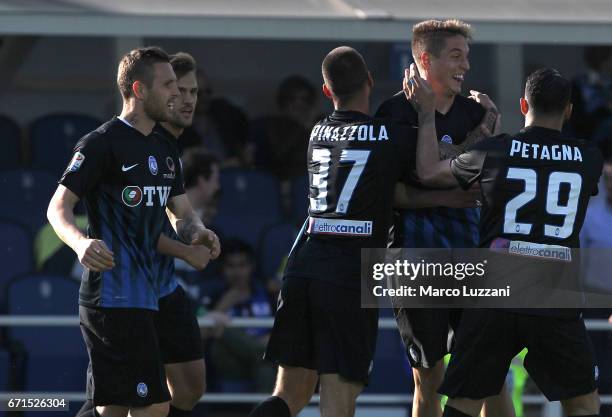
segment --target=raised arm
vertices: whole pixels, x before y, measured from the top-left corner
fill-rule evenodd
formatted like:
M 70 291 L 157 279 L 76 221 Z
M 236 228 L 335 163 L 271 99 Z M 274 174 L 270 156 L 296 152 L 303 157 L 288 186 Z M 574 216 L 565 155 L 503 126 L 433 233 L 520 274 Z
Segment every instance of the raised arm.
M 84 267 L 96 272 L 99 272 L 111 269 L 115 266 L 113 254 L 102 240 L 92 239 L 87 238 L 77 227 L 73 210 L 79 199 L 76 194 L 63 185 L 59 185 L 50 202 L 47 212 L 47 217 L 54 230 L 61 240 L 74 250 L 78 257 L 79 261 Z
M 212 259 L 216 259 L 219 255 L 221 250 L 219 240 L 216 234 L 204 226 L 202 222 L 193 209 L 186 195 L 180 194 L 169 199 L 166 212 L 171 223 L 176 232 L 183 242 L 193 245 L 204 245 L 210 249 Z
M 439 148 L 436 134 L 435 121 L 435 96 L 428 82 L 420 77 L 416 65 L 411 64 L 410 71 L 406 70 L 403 84 L 404 92 L 418 113 L 418 134 L 416 164 L 417 175 L 422 184 L 437 187 L 450 187 L 459 185 L 452 173 L 450 167 L 450 160 L 439 161 Z

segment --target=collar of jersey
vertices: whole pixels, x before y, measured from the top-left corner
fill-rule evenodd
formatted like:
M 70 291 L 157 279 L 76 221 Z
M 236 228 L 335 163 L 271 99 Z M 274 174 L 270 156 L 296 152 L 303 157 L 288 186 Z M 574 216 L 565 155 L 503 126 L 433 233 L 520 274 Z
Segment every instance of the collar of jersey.
M 561 132 L 557 130 L 539 126 L 527 126 L 520 131 L 520 133 L 535 134 L 541 136 L 545 138 L 560 139 L 568 140 L 569 138 L 567 137 Z
M 336 110 L 330 115 L 330 119 L 334 120 L 347 121 L 356 121 L 367 120 L 371 119 L 371 116 L 357 111 L 345 110 Z

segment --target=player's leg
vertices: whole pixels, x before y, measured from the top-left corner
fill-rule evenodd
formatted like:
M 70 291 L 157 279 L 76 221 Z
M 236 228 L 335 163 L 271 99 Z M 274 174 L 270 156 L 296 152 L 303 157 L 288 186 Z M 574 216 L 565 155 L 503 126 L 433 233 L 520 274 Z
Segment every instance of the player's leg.
M 515 417 L 516 414 L 510 393 L 506 383 L 498 395 L 485 399 L 485 400 L 481 414 L 482 417 Z
M 577 416 L 598 416 L 600 408 L 600 400 L 597 391 L 588 394 L 575 397 L 561 401 L 565 414 L 572 417 Z
M 295 417 L 310 401 L 315 389 L 318 378 L 316 370 L 314 354 L 315 350 L 311 328 L 312 315 L 309 300 L 309 288 L 312 282 L 303 278 L 285 277 L 279 297 L 277 313 L 264 358 L 279 365 L 275 387 L 272 396 L 255 407 L 248 417 Z
M 505 380 L 512 358 L 520 351 L 522 346 L 521 341 L 515 331 L 516 318 L 513 314 L 501 311 L 489 310 L 464 310 L 452 357 L 439 392 L 449 397 L 443 413 L 443 417 L 453 417 L 478 416 L 481 411 L 485 399 L 500 393 L 504 385 Z
M 599 397 L 597 391 L 598 369 L 595 363 L 594 356 L 584 321 L 578 317 L 577 313 L 572 317 L 561 318 L 540 316 L 526 317 L 520 322 L 522 330 L 527 335 L 529 343 L 529 350 L 524 361 L 524 365 L 530 376 L 546 397 L 551 401 L 561 401 L 567 416 L 595 416 L 599 414 Z
M 129 413 L 129 407 L 117 406 L 99 406 L 95 408 L 96 410 L 95 414 L 91 414 L 94 416 L 107 417 L 127 417 Z
M 356 399 L 361 392 L 364 385 L 361 383 L 348 381 L 337 374 L 324 374 L 320 376 L 320 403 L 321 417 L 353 417 L 355 412 L 355 407 Z
M 310 295 L 313 305 L 313 322 L 317 325 L 312 329 L 316 339 L 318 370 L 320 375 L 321 409 L 321 417 L 350 417 L 354 415 L 356 398 L 367 383 L 372 368 L 378 330 L 378 309 L 362 308 L 359 289 L 345 288 L 321 280 L 312 284 Z
M 402 299 L 392 299 L 395 307 L 394 312 L 399 332 L 406 349 L 406 353 L 413 371 L 414 391 L 412 410 L 412 417 L 438 417 L 442 415 L 442 410 L 440 404 L 440 397 L 437 391 L 443 381 L 444 373 L 444 366 L 443 357 L 450 350 L 449 338 L 449 323 L 451 311 L 447 309 L 410 309 L 401 307 Z
M 129 413 L 129 417 L 167 417 L 170 409 L 170 402 L 166 402 L 162 403 L 154 404 L 144 407 L 131 408 Z
M 161 352 L 166 374 L 168 387 L 172 398 L 168 417 L 185 417 L 190 416 L 193 409 L 205 391 L 205 365 L 203 357 L 203 344 L 198 323 L 190 300 L 180 285 L 175 291 L 159 300 L 159 309 L 156 319 L 156 324 Z
M 188 416 L 205 392 L 206 386 L 205 380 L 206 376 L 204 359 L 200 359 L 187 362 L 165 364 L 165 368 L 167 377 L 168 386 L 172 398 L 171 403 L 171 410 L 168 416 L 171 417 Z
M 414 390 L 412 409 L 412 417 L 438 417 L 442 415 L 442 410 L 440 404 L 440 399 L 437 391 L 443 381 L 444 373 L 444 365 L 443 360 L 439 360 L 432 368 L 413 368 Z

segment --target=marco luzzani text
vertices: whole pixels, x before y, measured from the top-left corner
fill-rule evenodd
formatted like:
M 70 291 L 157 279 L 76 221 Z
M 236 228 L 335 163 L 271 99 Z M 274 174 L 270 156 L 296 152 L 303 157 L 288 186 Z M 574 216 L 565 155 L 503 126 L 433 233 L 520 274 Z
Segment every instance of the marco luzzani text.
M 391 263 L 375 263 L 372 267 L 372 278 L 379 282 L 385 279 L 390 283 L 390 278 L 397 278 L 398 284 L 389 289 L 382 285 L 373 285 L 372 290 L 374 297 L 384 297 L 388 296 L 395 297 L 510 297 L 510 285 L 503 288 L 481 288 L 482 281 L 472 286 L 468 284 L 474 280 L 483 280 L 485 275 L 486 260 L 479 263 L 457 263 L 427 262 L 423 260 L 419 262 L 412 262 L 405 260 L 397 260 Z M 445 280 L 451 278 L 464 284 L 450 288 L 444 288 L 439 280 Z M 411 285 L 401 285 L 401 281 L 409 281 Z

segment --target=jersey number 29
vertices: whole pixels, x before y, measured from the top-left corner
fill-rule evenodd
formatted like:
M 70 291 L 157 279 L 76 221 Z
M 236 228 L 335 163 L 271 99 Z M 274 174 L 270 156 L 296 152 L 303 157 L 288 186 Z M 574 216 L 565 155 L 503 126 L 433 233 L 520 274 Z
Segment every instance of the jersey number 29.
M 554 171 L 550 174 L 548 180 L 548 187 L 546 195 L 546 212 L 552 215 L 564 215 L 564 220 L 562 226 L 544 224 L 544 236 L 561 239 L 568 238 L 572 233 L 577 211 L 582 182 L 582 177 L 576 173 Z M 535 198 L 537 191 L 537 172 L 532 169 L 512 167 L 508 169 L 507 179 L 522 180 L 525 184 L 524 191 L 509 201 L 506 206 L 504 225 L 504 233 L 530 235 L 533 224 L 517 222 L 517 211 Z M 567 204 L 563 206 L 559 204 L 559 195 L 562 183 L 570 186 Z

